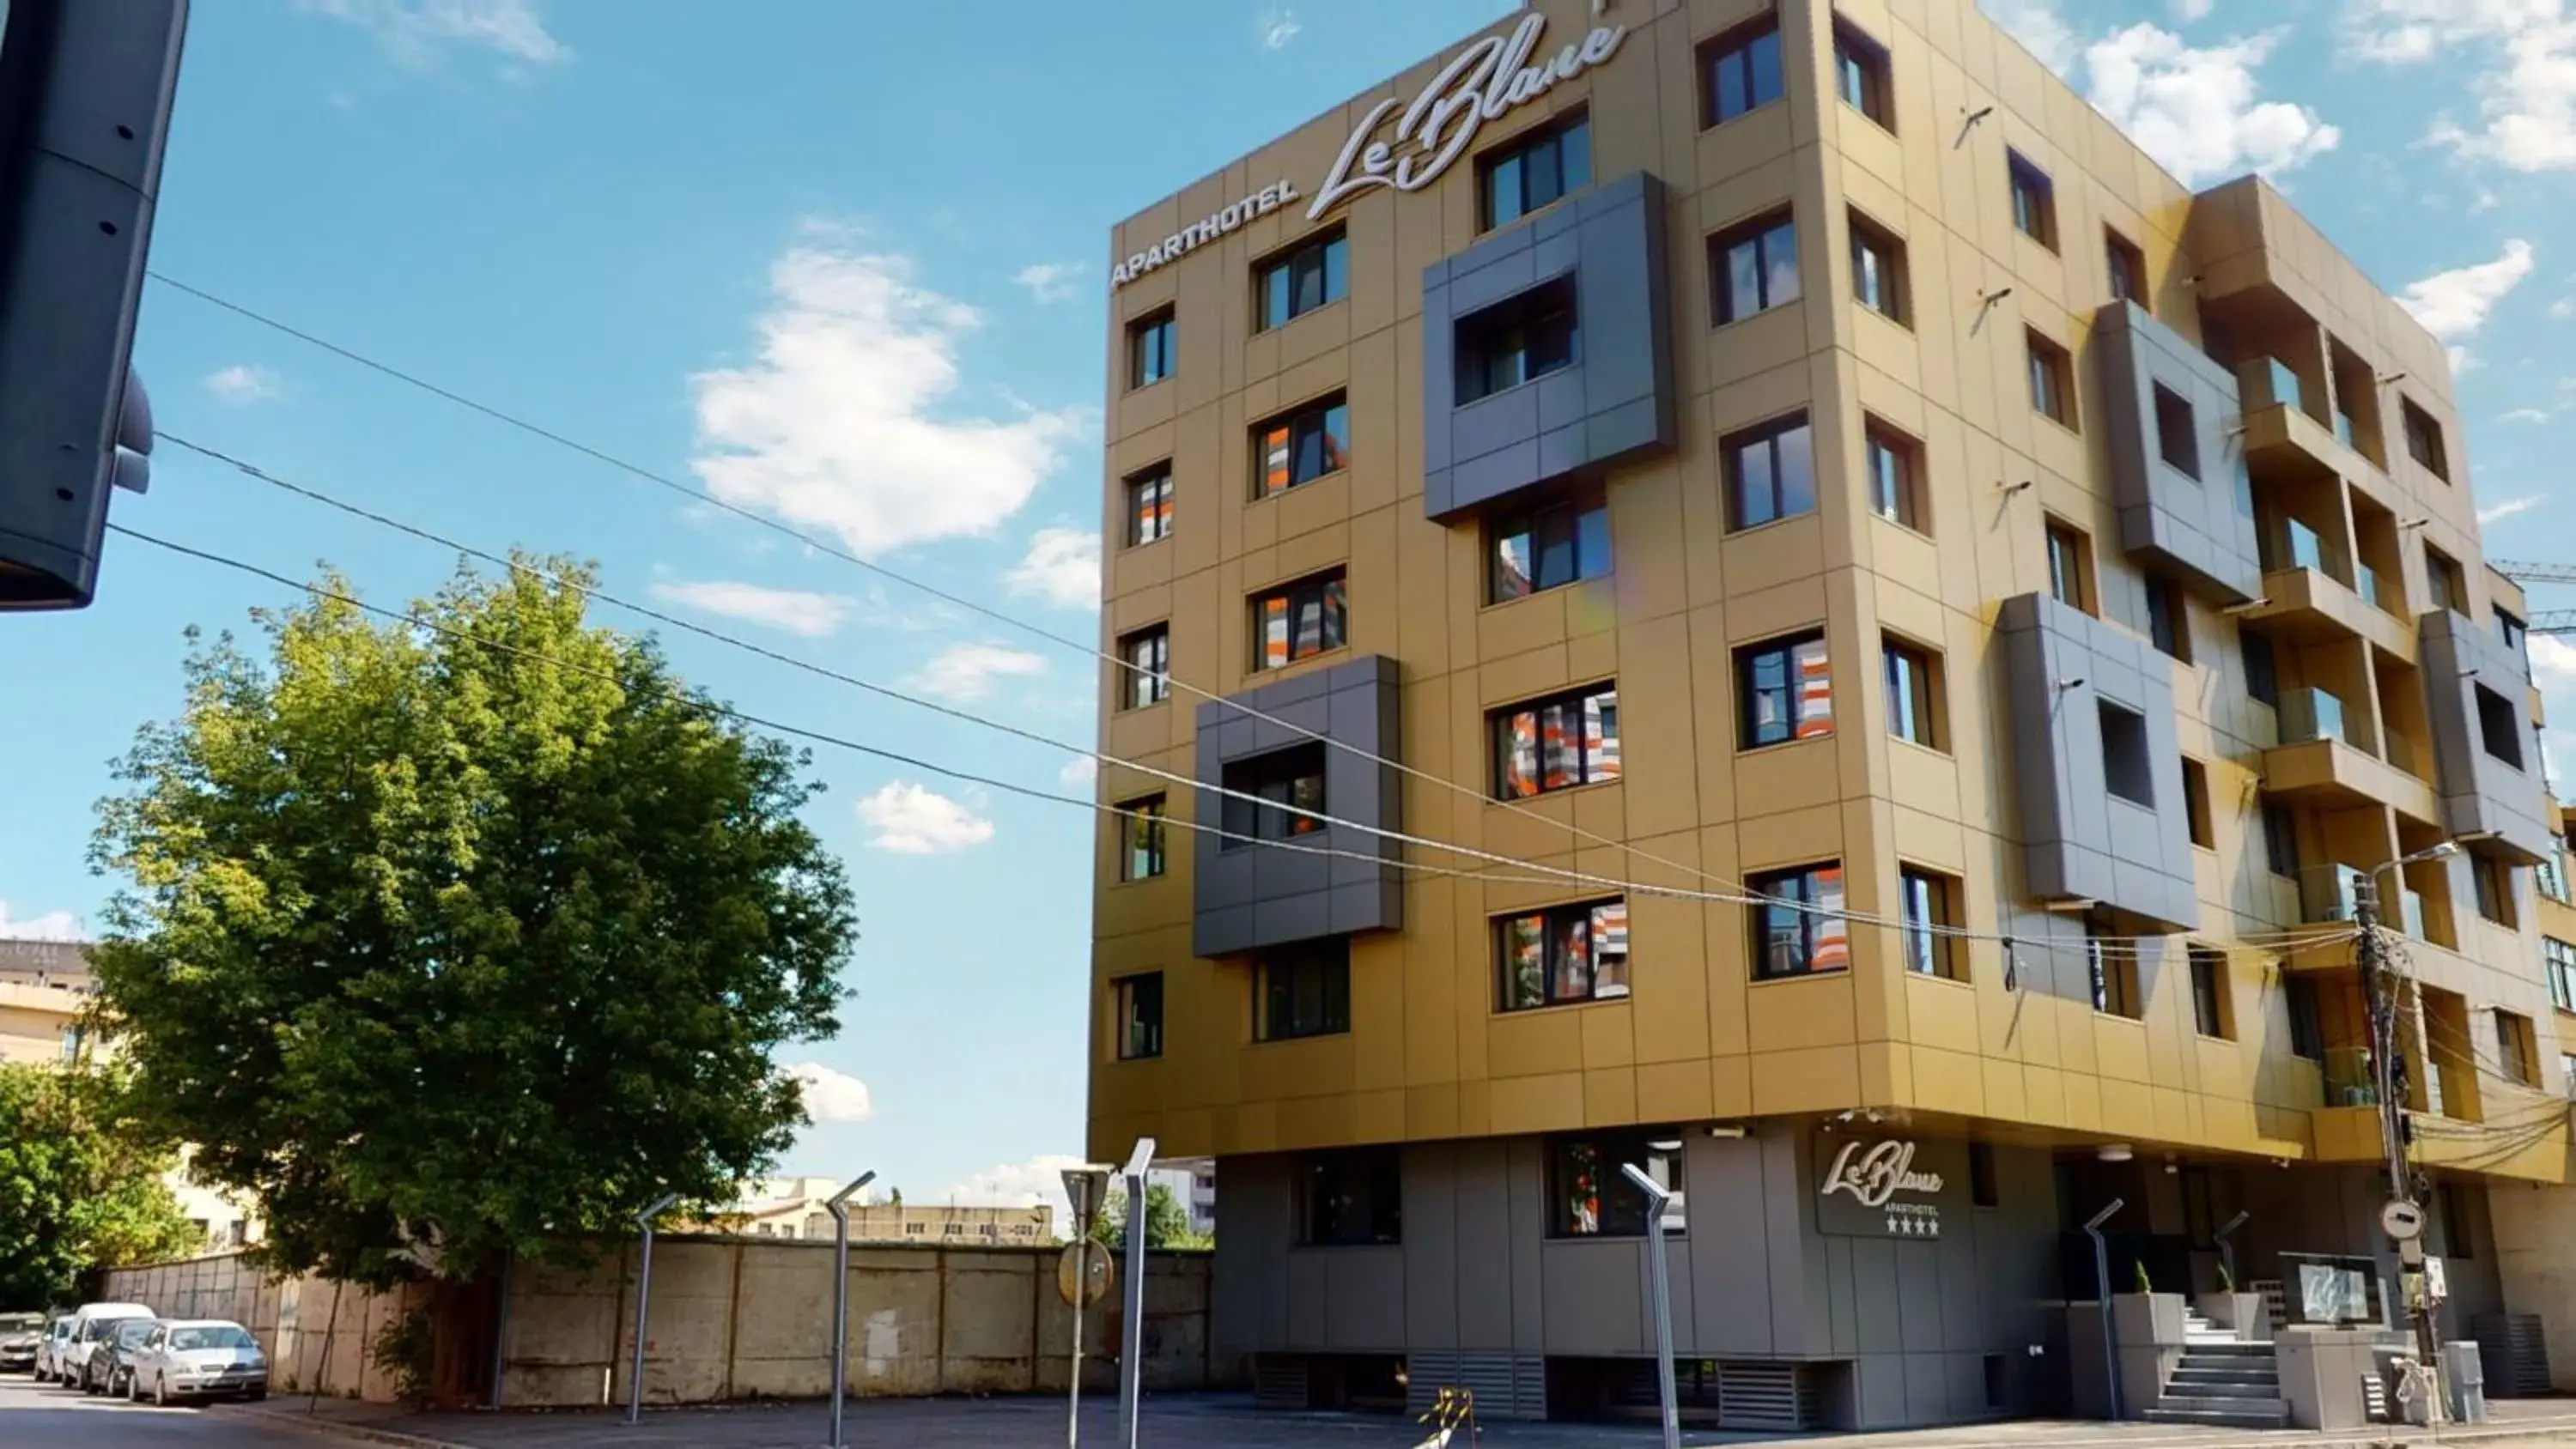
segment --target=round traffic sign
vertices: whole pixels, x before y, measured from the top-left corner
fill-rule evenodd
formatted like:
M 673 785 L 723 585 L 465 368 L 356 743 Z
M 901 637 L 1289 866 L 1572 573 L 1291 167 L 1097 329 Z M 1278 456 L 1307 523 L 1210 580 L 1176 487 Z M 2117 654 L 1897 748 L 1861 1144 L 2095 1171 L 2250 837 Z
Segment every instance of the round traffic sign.
M 2406 1199 L 2392 1199 L 2383 1206 L 2380 1215 L 2380 1223 L 2385 1233 L 2392 1239 L 2402 1242 L 2414 1240 L 2422 1234 L 2425 1226 L 2423 1210 L 2418 1204 Z
M 1095 1241 L 1085 1240 L 1067 1246 L 1059 1258 L 1057 1277 L 1060 1295 L 1069 1306 L 1088 1306 L 1104 1298 L 1115 1280 L 1115 1258 L 1105 1246 Z

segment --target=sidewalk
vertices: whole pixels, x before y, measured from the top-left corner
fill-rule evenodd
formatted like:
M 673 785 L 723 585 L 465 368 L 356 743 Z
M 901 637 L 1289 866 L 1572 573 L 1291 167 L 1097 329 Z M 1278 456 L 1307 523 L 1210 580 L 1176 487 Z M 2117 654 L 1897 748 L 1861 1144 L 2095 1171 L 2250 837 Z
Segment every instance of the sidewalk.
M 310 1419 L 302 1399 L 213 1410 L 408 1449 L 818 1449 L 829 1437 L 828 1406 L 808 1402 L 648 1412 L 631 1428 L 620 1412 L 413 1414 L 388 1406 L 325 1399 Z M 1891 1433 L 1810 1435 L 1684 1432 L 1686 1446 L 1795 1442 L 1807 1449 L 2326 1449 L 2495 1443 L 2576 1446 L 2576 1401 L 2528 1400 L 2497 1404 L 2495 1423 L 2431 1431 L 2384 1425 L 2338 1433 L 2263 1433 L 2093 1422 L 2021 1421 Z M 1149 1398 L 1139 1439 L 1148 1445 L 1235 1449 L 1409 1449 L 1424 1432 L 1409 1421 L 1386 1415 L 1260 1413 L 1245 1395 L 1209 1394 Z M 853 1449 L 1035 1449 L 1063 1442 L 1065 1405 L 1054 1398 L 851 1400 L 844 1416 Z M 1484 1427 L 1481 1443 L 1499 1449 L 1649 1449 L 1660 1442 L 1652 1426 L 1505 1424 Z M 1086 1399 L 1081 1438 L 1088 1445 L 1116 1443 L 1115 1400 Z

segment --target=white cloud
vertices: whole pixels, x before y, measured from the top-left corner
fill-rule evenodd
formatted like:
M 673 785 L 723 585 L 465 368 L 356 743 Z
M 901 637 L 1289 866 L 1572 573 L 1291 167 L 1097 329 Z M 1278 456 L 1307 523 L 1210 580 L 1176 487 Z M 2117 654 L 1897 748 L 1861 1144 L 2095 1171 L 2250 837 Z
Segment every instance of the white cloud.
M 1013 592 L 1038 595 L 1061 607 L 1090 609 L 1098 607 L 1101 582 L 1102 542 L 1096 531 L 1056 527 L 1036 532 L 1022 561 L 1007 574 L 1006 581 Z
M 2172 9 L 2178 21 L 2186 23 L 2196 22 L 2208 17 L 2214 9 L 2215 0 L 2172 0 Z
M 2553 300 L 2546 309 L 2548 316 L 2555 320 L 2568 320 L 2576 317 L 2576 295 L 2569 295 Z
M 384 45 L 401 59 L 423 60 L 440 45 L 451 43 L 490 49 L 518 61 L 547 64 L 567 58 L 571 51 L 546 29 L 531 0 L 298 0 L 299 9 L 356 24 L 374 31 Z
M 718 499 L 763 509 L 801 526 L 829 529 L 862 558 L 946 537 L 987 535 L 1022 506 L 1086 427 L 1084 410 L 1019 409 L 1010 419 L 946 416 L 941 408 L 959 388 L 958 344 L 982 322 L 977 310 L 911 283 L 912 266 L 904 257 L 837 249 L 822 236 L 792 248 L 771 267 L 772 306 L 759 320 L 760 358 L 749 366 L 706 371 L 695 376 L 700 452 L 693 465 Z
M 1302 28 L 1293 11 L 1282 8 L 1270 10 L 1262 15 L 1258 23 L 1262 48 L 1271 51 L 1283 50 L 1301 33 Z
M 2569 17 L 2565 0 L 2346 0 L 2345 48 L 2359 57 L 2388 64 L 2412 64 L 2478 47 L 2490 63 L 2472 81 L 2480 112 L 2474 130 L 2446 116 L 2436 120 L 2427 137 L 2467 155 L 2527 172 L 2576 168 L 2576 18 Z
M 941 1205 L 1023 1207 L 1045 1205 L 1052 1208 L 1059 1237 L 1069 1236 L 1071 1221 L 1070 1202 L 1061 1178 L 1063 1170 L 1085 1166 L 1083 1159 L 1068 1155 L 1041 1155 L 1024 1162 L 999 1165 L 974 1174 L 932 1196 L 914 1201 Z
M 1037 263 L 1023 267 L 1013 278 L 1014 282 L 1028 291 L 1034 300 L 1044 305 L 1068 300 L 1075 294 L 1071 280 L 1083 270 L 1079 264 L 1061 263 Z
M 1092 756 L 1073 756 L 1058 771 L 1059 782 L 1069 789 L 1090 790 L 1097 780 L 1099 761 Z
M 2576 645 L 2559 636 L 2534 633 L 2526 637 L 2526 652 L 2535 674 L 2563 685 L 2576 683 Z
M 2437 339 L 2455 343 L 2472 335 L 2482 326 L 2492 308 L 2527 277 L 2533 268 L 2533 250 L 2528 242 L 2518 238 L 2506 241 L 2503 253 L 2493 261 L 2461 267 L 2427 276 L 2405 286 L 2397 300 Z M 2461 370 L 2458 358 L 2454 357 L 2454 371 Z
M 7 901 L 0 900 L 0 939 L 48 941 L 85 941 L 90 939 L 81 919 L 69 911 L 55 911 L 22 920 L 10 917 Z
M 988 643 L 961 643 L 948 646 L 905 680 L 906 688 L 954 703 L 974 703 L 990 697 L 998 680 L 1039 677 L 1048 672 L 1045 659 L 1035 654 Z
M 2501 415 L 2501 421 L 2535 423 L 2546 423 L 2555 416 L 2555 410 L 2529 407 L 2524 407 L 2511 410 Z
M 2462 377 L 2482 366 L 2483 362 L 2464 345 L 2452 345 L 2445 349 L 2446 358 L 2454 378 Z
M 2051 0 L 1978 0 L 1986 15 L 2010 34 L 2047 67 L 2062 76 L 2070 75 L 2079 55 L 2075 32 L 2057 11 Z
M 2483 526 L 2526 512 L 2543 504 L 2547 499 L 2539 494 L 2498 501 L 2494 504 L 2481 507 L 2476 512 L 2477 522 Z
M 242 405 L 275 398 L 282 392 L 281 381 L 273 370 L 251 364 L 233 364 L 210 373 L 204 380 L 205 387 L 224 403 Z
M 874 1114 L 870 1089 L 860 1079 L 816 1062 L 803 1062 L 788 1065 L 784 1072 L 799 1083 L 805 1109 L 815 1124 L 870 1121 Z
M 649 591 L 657 598 L 685 607 L 782 630 L 811 639 L 832 635 L 848 618 L 855 604 L 849 597 L 825 593 L 778 589 L 735 581 L 684 581 L 654 583 Z
M 2342 134 L 2310 108 L 2285 102 L 2256 100 L 2255 74 L 2283 35 L 2278 29 L 2208 47 L 2192 47 L 2176 34 L 2142 22 L 2102 38 L 2086 49 L 2089 101 L 2186 186 L 2199 187 L 2249 170 L 2271 175 L 2289 171 L 2338 146 Z
M 874 848 L 902 854 L 930 855 L 963 851 L 991 840 L 996 830 L 991 820 L 975 815 L 967 806 L 913 782 L 896 780 L 856 803 L 858 818 L 878 832 L 868 843 Z

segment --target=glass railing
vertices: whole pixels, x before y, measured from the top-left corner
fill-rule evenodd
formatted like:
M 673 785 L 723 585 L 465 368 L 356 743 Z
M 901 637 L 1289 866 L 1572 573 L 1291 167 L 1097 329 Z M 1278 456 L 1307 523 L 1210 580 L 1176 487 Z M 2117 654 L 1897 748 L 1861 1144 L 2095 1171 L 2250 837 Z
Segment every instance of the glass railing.
M 2370 1051 L 2365 1047 L 2330 1048 L 2325 1054 L 2323 1062 L 2325 1105 L 2332 1107 L 2373 1106 L 2380 1101 Z
M 2254 375 L 2255 390 L 2259 396 L 2257 405 L 2281 403 L 2295 410 L 2304 410 L 2302 384 L 2297 373 L 2277 357 L 2266 357 L 2249 369 Z
M 2383 731 L 2385 760 L 2391 765 L 2410 776 L 2418 776 L 2417 762 L 2418 754 L 2415 744 L 2410 738 L 2391 730 Z
M 2308 889 L 2314 894 L 2306 903 L 2306 920 L 2311 923 L 2340 923 L 2356 920 L 2358 901 L 2366 879 L 2363 871 L 2348 865 L 2333 863 L 2326 868 L 2332 873 L 2324 879 L 2311 881 Z
M 2361 451 L 2358 433 L 2358 425 L 2349 413 L 2340 411 L 2336 414 L 2335 425 L 2335 434 L 2339 442 L 2347 448 L 2357 452 Z
M 2355 567 L 2355 590 L 2364 601 L 2385 611 L 2389 606 L 2384 598 L 2378 572 L 2364 563 Z
M 2401 924 L 2406 935 L 2419 940 L 2429 940 L 2426 929 L 2424 899 L 2421 891 L 2406 888 L 2401 895 Z
M 2284 744 L 2329 739 L 2349 742 L 2344 704 L 2338 697 L 2321 688 L 2309 687 L 2281 692 L 2278 712 L 2280 738 Z

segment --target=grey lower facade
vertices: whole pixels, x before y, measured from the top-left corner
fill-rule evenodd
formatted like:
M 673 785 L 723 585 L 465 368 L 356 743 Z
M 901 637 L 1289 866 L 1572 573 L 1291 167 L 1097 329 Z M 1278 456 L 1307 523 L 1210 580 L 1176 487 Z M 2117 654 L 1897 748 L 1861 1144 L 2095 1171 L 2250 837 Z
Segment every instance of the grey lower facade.
M 1909 1136 L 1906 1169 L 1940 1182 L 1879 1207 L 1827 1184 L 1852 1177 L 1895 1142 L 1888 1129 L 1780 1122 L 1737 1137 L 1679 1128 L 1683 1220 L 1668 1237 L 1668 1281 L 1684 1416 L 1697 1423 L 1744 1429 L 1888 1429 L 2069 1413 L 2080 1403 L 2067 1336 L 2070 1301 L 2095 1298 L 2093 1259 L 2076 1226 L 2116 1199 L 2124 1205 L 2107 1225 L 2117 1294 L 2147 1265 L 2160 1291 L 2214 1292 L 2222 1259 L 2214 1233 L 2241 1210 L 2249 1215 L 2231 1236 L 2243 1282 L 2279 1277 L 2292 1254 L 2347 1255 L 2376 1264 L 2378 1188 L 2367 1170 L 2257 1164 L 2191 1167 L 2012 1146 L 1970 1144 Z M 1309 1246 L 1305 1224 L 1311 1156 L 1268 1154 L 1220 1158 L 1211 1347 L 1275 1408 L 1425 1407 L 1443 1387 L 1473 1389 L 1479 1418 L 1593 1420 L 1651 1413 L 1655 1340 L 1647 1245 L 1642 1237 L 1564 1237 L 1554 1228 L 1564 1184 L 1550 1173 L 1562 1139 L 1525 1136 L 1391 1146 L 1402 1190 L 1399 1241 L 1358 1246 Z M 2451 1196 L 2449 1334 L 2466 1337 L 2472 1317 L 2502 1308 L 2482 1189 L 2464 1181 Z M 2376 1269 L 2393 1284 L 2394 1259 Z

